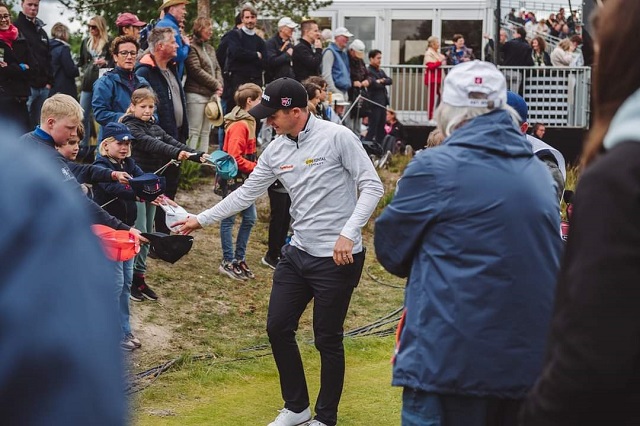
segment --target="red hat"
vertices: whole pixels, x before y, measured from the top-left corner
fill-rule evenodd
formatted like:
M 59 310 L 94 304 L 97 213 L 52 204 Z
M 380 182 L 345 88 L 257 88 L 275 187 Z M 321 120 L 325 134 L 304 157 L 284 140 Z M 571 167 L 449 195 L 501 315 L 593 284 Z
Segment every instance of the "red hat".
M 106 256 L 111 260 L 120 262 L 132 259 L 140 250 L 140 242 L 137 235 L 127 230 L 116 230 L 104 225 L 94 224 L 91 227 L 95 235 L 99 237 L 101 244 Z
M 138 17 L 135 14 L 126 12 L 119 14 L 116 20 L 116 27 L 126 27 L 131 26 L 138 27 L 142 27 L 146 25 L 146 22 L 140 21 Z

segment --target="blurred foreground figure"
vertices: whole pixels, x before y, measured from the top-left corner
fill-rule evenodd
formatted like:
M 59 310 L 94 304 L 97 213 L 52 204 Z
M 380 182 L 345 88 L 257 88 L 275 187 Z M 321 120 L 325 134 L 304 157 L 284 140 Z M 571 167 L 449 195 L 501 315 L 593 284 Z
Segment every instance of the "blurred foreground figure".
M 570 235 L 559 277 L 556 305 L 553 315 L 546 360 L 542 374 L 526 402 L 522 415 L 522 424 L 528 426 L 620 425 L 640 425 L 640 257 L 640 106 L 640 59 L 638 55 L 620 56 L 624 49 L 618 41 L 638 36 L 637 17 L 640 13 L 640 2 L 629 0 L 607 0 L 597 12 L 595 20 L 596 57 L 594 95 L 595 119 L 582 157 L 584 169 L 575 193 Z
M 4 122 L 0 145 L 0 181 L 8 183 L 0 193 L 0 257 L 2 264 L 0 271 L 0 418 L 3 425 L 121 425 L 125 423 L 125 404 L 122 361 L 118 341 L 118 319 L 112 295 L 113 274 L 95 236 L 91 233 L 89 216 L 85 210 L 81 192 L 62 182 L 50 158 L 40 153 L 29 144 L 17 144 L 18 137 L 10 132 Z

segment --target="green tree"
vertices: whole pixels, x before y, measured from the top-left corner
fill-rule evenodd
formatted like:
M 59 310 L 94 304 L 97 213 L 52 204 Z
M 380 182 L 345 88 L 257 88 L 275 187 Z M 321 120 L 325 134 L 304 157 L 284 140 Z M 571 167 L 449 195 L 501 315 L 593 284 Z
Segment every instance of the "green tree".
M 98 14 L 104 16 L 110 24 L 114 23 L 119 13 L 124 12 L 133 12 L 141 19 L 147 22 L 158 19 L 161 0 L 152 1 L 146 0 L 141 1 L 119 0 L 57 0 L 64 6 L 77 12 L 77 19 L 86 19 L 86 17 Z M 204 16 L 208 15 L 213 19 L 216 30 L 218 36 L 229 30 L 233 25 L 235 16 L 245 2 L 234 0 L 197 0 L 188 4 L 187 30 L 191 29 L 191 23 L 197 15 Z M 280 0 L 260 0 L 253 3 L 260 14 L 259 19 L 272 17 L 278 19 L 283 16 L 288 16 L 295 20 L 300 20 L 303 16 L 308 16 L 311 11 L 330 5 L 333 0 L 298 0 L 294 2 L 284 2 Z

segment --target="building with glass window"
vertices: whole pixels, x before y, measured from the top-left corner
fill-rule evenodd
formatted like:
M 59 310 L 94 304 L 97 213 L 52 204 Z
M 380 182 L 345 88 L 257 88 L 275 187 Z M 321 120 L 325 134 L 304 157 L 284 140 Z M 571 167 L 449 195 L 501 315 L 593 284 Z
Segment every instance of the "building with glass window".
M 483 33 L 493 33 L 493 0 L 406 0 L 400 1 L 378 0 L 334 0 L 330 6 L 311 13 L 312 17 L 317 20 L 321 29 L 345 26 L 358 38 L 364 42 L 368 50 L 377 48 L 383 52 L 383 62 L 390 65 L 405 64 L 420 64 L 425 51 L 427 38 L 432 35 L 438 36 L 442 41 L 441 46 L 445 48 L 450 45 L 452 36 L 459 33 L 464 36 L 466 46 L 472 49 L 477 58 L 481 58 L 483 41 L 482 37 Z

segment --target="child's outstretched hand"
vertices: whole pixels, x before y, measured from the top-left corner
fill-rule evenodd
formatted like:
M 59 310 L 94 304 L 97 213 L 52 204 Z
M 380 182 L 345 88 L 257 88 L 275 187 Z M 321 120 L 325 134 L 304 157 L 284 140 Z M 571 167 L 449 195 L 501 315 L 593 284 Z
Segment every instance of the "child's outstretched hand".
M 134 234 L 138 237 L 140 242 L 143 243 L 149 243 L 149 240 L 143 236 L 142 236 L 140 231 L 138 229 L 131 227 L 129 231 Z
M 192 153 L 185 151 L 180 151 L 180 152 L 177 159 L 180 161 L 187 160 L 192 154 Z
M 124 171 L 114 171 L 112 175 L 115 178 L 112 180 L 116 180 L 120 183 L 125 185 L 128 184 L 129 179 L 133 177 Z

